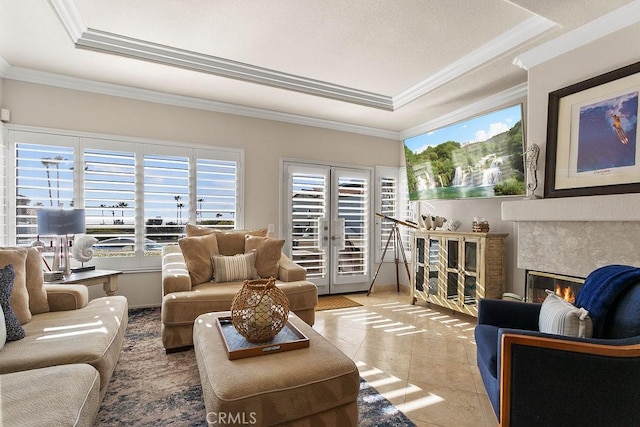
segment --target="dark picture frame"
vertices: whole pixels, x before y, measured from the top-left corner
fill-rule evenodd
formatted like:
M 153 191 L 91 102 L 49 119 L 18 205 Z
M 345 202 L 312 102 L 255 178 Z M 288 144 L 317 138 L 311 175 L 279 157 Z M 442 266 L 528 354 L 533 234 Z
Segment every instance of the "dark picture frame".
M 640 192 L 640 153 L 638 145 L 638 100 L 640 96 L 640 62 L 629 65 L 549 93 L 544 196 L 548 198 L 615 194 Z

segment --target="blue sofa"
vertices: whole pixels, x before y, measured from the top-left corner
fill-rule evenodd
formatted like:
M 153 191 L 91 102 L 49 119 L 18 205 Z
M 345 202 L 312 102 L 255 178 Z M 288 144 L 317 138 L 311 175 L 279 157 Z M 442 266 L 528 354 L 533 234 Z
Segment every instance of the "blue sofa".
M 586 279 L 577 296 L 575 305 L 587 309 L 593 322 L 593 338 L 576 338 L 539 332 L 538 321 L 542 304 L 500 300 L 480 300 L 478 322 L 474 332 L 477 345 L 477 362 L 484 385 L 499 422 L 503 426 L 539 426 L 556 425 L 569 426 L 640 425 L 640 404 L 636 401 L 640 387 L 640 268 L 617 265 L 610 265 L 595 270 Z

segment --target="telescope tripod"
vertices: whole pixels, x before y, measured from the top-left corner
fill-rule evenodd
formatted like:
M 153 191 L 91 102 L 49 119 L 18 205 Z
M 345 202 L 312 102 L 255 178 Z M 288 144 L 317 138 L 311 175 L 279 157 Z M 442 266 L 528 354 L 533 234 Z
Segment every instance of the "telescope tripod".
M 369 296 L 376 279 L 381 268 L 387 251 L 392 239 L 395 239 L 394 244 L 394 257 L 396 276 L 397 292 L 399 292 L 399 252 L 401 253 L 409 280 L 411 276 L 400 233 L 397 221 L 394 221 L 392 229 L 389 235 L 381 257 L 381 261 L 376 271 L 367 294 Z

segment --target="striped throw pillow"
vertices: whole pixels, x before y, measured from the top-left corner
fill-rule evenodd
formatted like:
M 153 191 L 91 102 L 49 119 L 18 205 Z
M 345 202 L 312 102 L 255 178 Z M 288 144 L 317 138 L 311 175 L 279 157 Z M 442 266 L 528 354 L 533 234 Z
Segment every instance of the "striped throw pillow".
M 251 280 L 258 279 L 258 274 L 255 266 L 256 254 L 256 249 L 247 253 L 230 256 L 211 254 L 213 269 L 214 281 L 218 283 Z
M 563 299 L 552 291 L 547 290 L 547 296 L 542 305 L 539 317 L 539 332 L 568 336 L 587 338 L 592 337 L 593 326 L 587 310 L 583 308 L 578 308 Z

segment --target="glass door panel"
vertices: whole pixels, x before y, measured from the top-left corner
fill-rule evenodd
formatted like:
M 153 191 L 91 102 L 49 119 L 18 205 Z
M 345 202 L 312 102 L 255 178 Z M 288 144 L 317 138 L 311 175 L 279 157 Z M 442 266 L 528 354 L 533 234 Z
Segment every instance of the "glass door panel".
M 368 257 L 369 247 L 369 180 L 370 174 L 356 171 L 336 168 L 332 170 L 333 200 L 332 206 L 333 216 L 332 238 L 334 264 L 337 268 L 333 269 L 333 284 L 337 285 L 357 282 L 368 281 L 369 273 Z
M 287 228 L 286 248 L 292 260 L 304 268 L 307 273 L 307 279 L 316 284 L 320 289 L 328 287 L 328 259 L 327 249 L 330 230 L 327 219 L 328 201 L 329 169 L 325 168 L 317 168 L 306 166 L 289 166 L 288 171 L 288 200 L 289 224 Z
M 447 299 L 457 301 L 458 299 L 458 278 L 459 276 L 457 272 L 448 272 L 447 277 L 447 296 L 446 294 Z
M 464 285 L 464 304 L 475 304 L 477 300 L 476 298 L 477 280 L 476 276 L 465 276 Z
M 478 252 L 478 242 L 474 241 L 465 241 L 465 248 L 464 252 L 465 256 L 465 263 L 464 267 L 466 272 L 477 272 L 478 270 L 477 256 Z
M 428 278 L 429 282 L 428 287 L 429 294 L 434 295 L 438 295 L 438 290 L 440 253 L 440 243 L 438 239 L 429 239 L 428 264 L 428 270 L 429 274 Z
M 424 291 L 425 269 L 425 238 L 416 238 L 415 243 L 416 248 L 415 253 L 415 289 L 418 291 Z
M 452 239 L 447 239 L 447 268 L 452 269 L 457 269 L 458 267 L 459 248 L 459 244 L 458 240 Z

